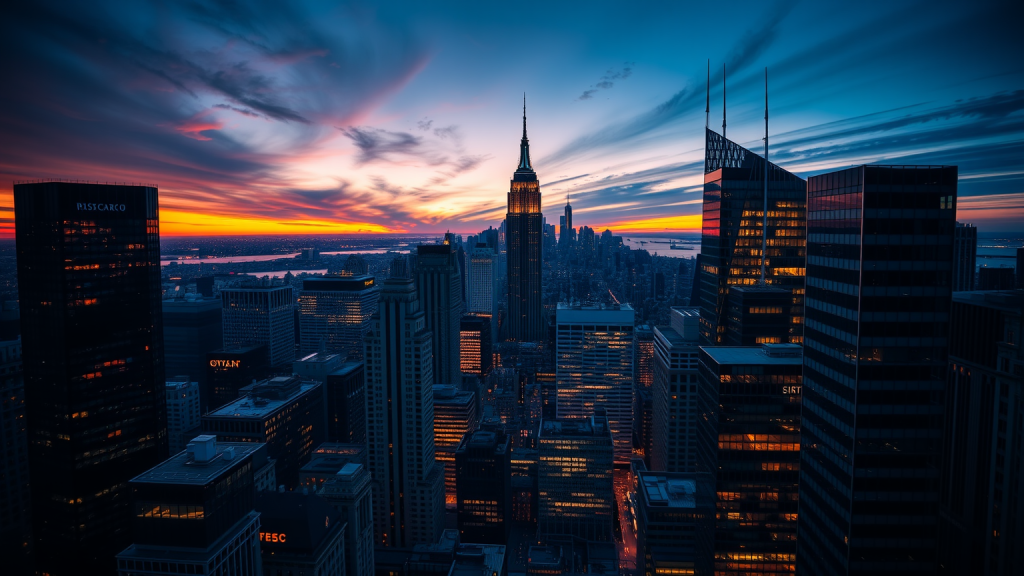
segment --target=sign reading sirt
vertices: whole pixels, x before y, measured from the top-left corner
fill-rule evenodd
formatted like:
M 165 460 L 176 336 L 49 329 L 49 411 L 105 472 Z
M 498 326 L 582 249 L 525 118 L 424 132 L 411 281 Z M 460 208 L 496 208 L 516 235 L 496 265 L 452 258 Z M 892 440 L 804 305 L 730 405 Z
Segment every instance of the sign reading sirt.
M 115 212 L 125 212 L 126 208 L 126 204 L 104 203 L 88 203 L 80 202 L 75 204 L 78 211 L 84 211 Z

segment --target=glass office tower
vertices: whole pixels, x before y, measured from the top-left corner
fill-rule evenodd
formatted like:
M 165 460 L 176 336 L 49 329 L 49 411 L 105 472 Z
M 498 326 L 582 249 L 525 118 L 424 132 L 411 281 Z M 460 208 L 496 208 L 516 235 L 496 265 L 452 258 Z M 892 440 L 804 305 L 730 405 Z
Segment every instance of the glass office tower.
M 754 287 L 760 283 L 762 260 L 762 230 L 764 226 L 765 159 L 707 129 L 701 254 L 699 271 L 702 345 L 723 345 L 728 331 L 727 301 L 732 286 Z M 766 250 L 766 282 L 768 286 L 789 290 L 792 298 L 785 312 L 788 317 L 788 343 L 802 342 L 806 206 L 806 181 L 768 162 L 768 202 Z
M 54 575 L 114 572 L 114 555 L 130 542 L 130 479 L 160 462 L 167 454 L 157 188 L 146 186 L 124 186 L 58 182 L 15 184 L 14 196 L 30 470 L 37 572 Z
M 809 178 L 807 284 L 798 566 L 806 574 L 934 574 L 936 570 L 936 534 L 951 299 L 957 178 L 957 167 L 903 166 L 861 166 Z

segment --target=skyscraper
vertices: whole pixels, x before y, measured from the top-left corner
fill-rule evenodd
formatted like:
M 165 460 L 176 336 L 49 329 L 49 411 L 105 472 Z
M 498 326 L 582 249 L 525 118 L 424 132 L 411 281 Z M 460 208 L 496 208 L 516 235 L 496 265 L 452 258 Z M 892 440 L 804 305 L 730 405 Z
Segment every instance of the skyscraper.
M 206 354 L 223 348 L 221 302 L 213 298 L 205 299 L 190 294 L 188 298 L 165 300 L 161 303 L 163 313 L 166 375 L 186 375 L 199 385 L 200 390 L 205 389 L 207 370 Z
M 461 384 L 460 357 L 460 322 L 462 314 L 461 280 L 455 247 L 451 235 L 447 234 L 442 244 L 418 245 L 415 273 L 419 303 L 424 314 L 425 326 L 433 335 L 433 372 L 434 382 L 444 384 Z
M 461 371 L 465 374 L 469 374 L 483 377 L 491 371 L 492 365 L 492 355 L 491 317 L 480 315 L 467 315 L 462 317 L 460 324 L 460 345 Z
M 714 481 L 709 475 L 668 473 L 659 471 L 647 471 L 642 464 L 634 461 L 632 465 L 633 491 L 636 497 L 637 573 L 646 576 L 673 574 L 712 575 L 713 557 L 712 547 L 714 524 Z
M 433 393 L 434 401 L 434 432 L 436 460 L 445 467 L 445 482 L 446 504 L 452 507 L 456 505 L 456 480 L 455 453 L 464 436 L 476 428 L 477 421 L 475 393 L 471 392 L 462 392 L 456 385 L 435 385 Z
M 697 395 L 700 309 L 695 307 L 673 307 L 670 311 L 670 325 L 654 327 L 655 361 L 652 389 L 652 451 L 650 457 L 651 469 L 656 471 L 677 472 L 692 472 L 696 471 L 697 447 L 698 399 Z
M 1024 291 L 980 292 L 954 294 L 951 317 L 950 365 L 947 396 L 939 530 L 939 561 L 945 574 L 1020 574 L 1024 571 L 1024 500 L 1020 496 L 1024 480 L 1024 368 L 1024 347 L 1020 344 L 1024 331 Z
M 198 383 L 186 376 L 177 376 L 167 380 L 165 390 L 167 413 L 169 452 L 174 455 L 184 450 L 189 440 L 197 436 L 200 426 L 201 409 L 200 404 L 200 391 Z
M 237 443 L 217 442 L 214 436 L 198 436 L 189 443 L 187 451 L 179 453 L 132 479 L 130 485 L 134 522 L 130 539 L 133 543 L 117 555 L 118 576 L 136 576 L 146 574 L 229 574 L 241 576 L 258 576 L 262 574 L 260 558 L 260 515 L 254 509 L 259 472 L 267 468 L 267 446 L 261 443 L 247 442 Z M 75 574 L 99 574 L 74 570 Z
M 319 495 L 297 492 L 262 491 L 257 494 L 254 508 L 260 514 L 260 546 L 263 574 L 270 575 L 284 574 L 315 575 L 346 574 L 345 541 L 346 524 L 339 510 Z
M 273 367 L 282 367 L 293 361 L 295 356 L 294 320 L 291 285 L 226 288 L 221 290 L 224 349 L 230 349 L 261 344 L 267 344 L 268 363 Z
M 256 381 L 265 379 L 270 369 L 267 351 L 267 343 L 253 346 L 217 351 L 206 355 L 207 372 L 206 385 L 201 394 L 202 412 L 206 412 L 238 399 L 240 389 Z
M 333 276 L 304 279 L 298 300 L 299 318 L 300 354 L 307 354 L 321 350 L 321 343 L 327 352 L 340 354 L 352 360 L 362 359 L 363 350 L 362 335 L 369 327 L 370 319 L 377 307 L 380 292 L 373 276 L 362 275 L 358 276 Z
M 541 278 L 542 224 L 540 184 L 531 164 L 526 127 L 525 100 L 524 99 L 523 133 L 521 141 L 519 163 L 511 181 L 505 223 L 507 240 L 508 338 L 515 341 L 540 341 L 544 336 Z
M 796 567 L 801 394 L 801 346 L 793 344 L 765 344 L 761 346 L 741 347 L 713 346 L 699 348 L 699 411 L 697 472 L 712 475 L 717 496 L 714 543 L 715 575 L 794 574 Z
M 558 395 L 557 406 L 557 418 L 589 418 L 596 408 L 604 408 L 615 446 L 615 463 L 628 465 L 632 452 L 634 310 L 628 305 L 615 305 L 611 307 L 571 305 L 559 303 L 556 314 L 556 374 Z
M 957 184 L 957 167 L 859 166 L 809 179 L 808 263 L 800 471 L 799 568 L 807 574 L 933 574 L 936 570 L 936 535 L 952 279 L 952 262 Z
M 613 445 L 607 419 L 600 409 L 596 414 L 584 419 L 560 419 L 543 421 L 538 442 L 538 484 L 539 488 L 538 533 L 545 536 L 569 536 L 593 542 L 608 542 L 612 540 L 613 525 L 616 505 L 613 489 Z
M 17 339 L 0 342 L 0 555 L 5 566 L 15 574 L 31 574 L 31 536 L 30 491 L 28 452 L 28 440 L 25 411 L 21 340 Z
M 435 459 L 432 355 L 432 340 L 412 279 L 393 276 L 384 281 L 378 311 L 372 318 L 371 328 L 365 338 L 367 439 L 369 451 L 369 466 L 373 479 L 375 541 L 378 546 L 399 547 L 435 543 L 444 529 L 444 468 Z
M 495 255 L 493 249 L 482 243 L 478 243 L 472 250 L 469 256 L 468 270 L 467 309 L 469 313 L 493 316 L 495 312 Z
M 953 258 L 954 271 L 953 276 L 953 292 L 974 290 L 975 283 L 977 246 L 977 229 L 974 225 L 957 222 L 954 231 Z
M 457 483 L 457 521 L 459 532 L 463 539 L 478 543 L 507 544 L 512 522 L 511 487 L 512 480 L 510 463 L 511 447 L 508 436 L 499 432 L 477 430 L 464 435 L 455 453 L 455 464 Z
M 156 187 L 53 182 L 14 185 L 14 200 L 26 402 L 36 564 L 37 571 L 55 575 L 114 572 L 114 555 L 130 542 L 131 507 L 127 481 L 160 462 L 167 454 L 161 301 L 158 196 Z
M 792 293 L 792 301 L 785 312 L 791 318 L 788 342 L 802 342 L 803 299 L 805 264 L 806 181 L 768 162 L 767 178 L 767 238 L 763 238 L 766 163 L 764 159 L 710 130 L 706 130 L 706 145 L 701 252 L 698 271 L 701 314 L 701 345 L 722 345 L 728 329 L 727 300 L 732 286 L 758 286 L 762 271 L 762 239 L 766 245 L 765 284 L 786 289 Z
M 345 576 L 374 576 L 374 543 L 371 488 L 371 477 L 366 467 L 358 463 L 351 462 L 346 464 L 332 477 L 323 484 L 317 494 L 337 507 L 341 512 L 346 525 L 344 537 L 345 545 Z
M 327 410 L 327 429 L 326 438 L 330 442 L 366 444 L 366 401 L 364 367 L 364 362 L 347 362 L 336 370 L 327 375 L 324 383 L 325 391 L 325 402 Z

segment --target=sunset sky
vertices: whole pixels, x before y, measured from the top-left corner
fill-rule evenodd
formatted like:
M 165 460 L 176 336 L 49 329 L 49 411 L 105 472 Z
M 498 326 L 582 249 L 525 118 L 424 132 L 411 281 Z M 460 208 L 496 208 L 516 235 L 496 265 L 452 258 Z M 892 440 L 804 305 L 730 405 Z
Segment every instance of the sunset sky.
M 951 164 L 960 166 L 959 219 L 976 223 L 982 231 L 1024 232 L 1024 11 L 1019 2 L 862 2 L 840 7 L 834 2 L 510 2 L 137 2 L 25 2 L 3 9 L 0 36 L 0 237 L 13 235 L 12 182 L 42 177 L 154 183 L 160 190 L 163 235 L 477 231 L 501 223 L 509 179 L 516 166 L 525 91 L 533 162 L 541 182 L 547 221 L 556 225 L 567 193 L 571 194 L 576 224 L 626 231 L 698 230 L 701 204 L 706 66 L 711 59 L 711 126 L 722 130 L 722 65 L 728 70 L 728 137 L 761 154 L 763 126 L 763 69 L 768 66 L 772 161 L 804 177 L 857 163 Z

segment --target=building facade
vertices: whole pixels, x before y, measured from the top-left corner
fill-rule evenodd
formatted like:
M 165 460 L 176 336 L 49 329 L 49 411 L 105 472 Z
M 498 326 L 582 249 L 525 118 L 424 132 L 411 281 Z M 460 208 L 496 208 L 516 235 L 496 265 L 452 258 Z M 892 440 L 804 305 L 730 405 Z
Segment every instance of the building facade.
M 202 391 L 201 400 L 204 413 L 220 407 L 237 399 L 242 388 L 256 381 L 266 379 L 270 369 L 266 344 L 214 351 L 206 355 L 206 384 Z
M 165 347 L 165 372 L 169 375 L 185 375 L 199 384 L 200 389 L 204 389 L 207 373 L 206 355 L 222 348 L 222 332 L 221 303 L 215 299 L 205 299 L 191 296 L 187 298 L 166 300 L 162 301 L 163 328 Z
M 364 465 L 356 463 L 348 463 L 323 484 L 318 494 L 341 511 L 342 520 L 347 524 L 344 536 L 345 556 L 345 576 L 374 576 L 374 540 L 372 510 L 371 480 L 370 473 Z
M 1024 348 L 1020 345 L 1024 332 L 1024 291 L 1016 291 L 957 293 L 953 297 L 950 331 L 951 337 L 944 442 L 939 532 L 939 565 L 941 574 L 972 574 L 983 575 L 1018 574 L 1024 571 L 1024 501 L 1019 497 L 1024 482 Z
M 377 308 L 379 297 L 379 289 L 373 276 L 362 275 L 358 276 L 329 276 L 304 279 L 298 300 L 299 320 L 300 354 L 307 354 L 323 350 L 330 353 L 335 353 L 354 361 L 362 358 L 363 350 L 362 336 L 369 327 L 370 319 Z
M 348 362 L 326 376 L 325 384 L 325 399 L 327 410 L 327 441 L 334 442 L 362 444 L 366 442 L 366 399 L 364 366 L 363 362 Z
M 706 130 L 706 150 L 699 282 L 700 306 L 702 310 L 701 345 L 723 345 L 728 328 L 727 303 L 731 287 L 760 285 L 762 265 L 762 246 L 765 245 L 765 284 L 789 290 L 793 297 L 787 313 L 792 318 L 788 341 L 799 344 L 802 340 L 803 297 L 805 266 L 807 185 L 805 181 L 710 130 Z M 767 174 L 767 238 L 761 238 L 765 215 L 765 178 Z
M 615 305 L 611 307 L 559 304 L 556 313 L 556 344 L 557 418 L 586 418 L 592 416 L 597 408 L 605 409 L 615 446 L 615 463 L 628 465 L 632 451 L 634 310 L 628 305 Z
M 933 574 L 936 570 L 936 534 L 952 283 L 952 261 L 957 185 L 957 167 L 861 166 L 813 177 L 809 181 L 808 260 L 801 453 L 799 555 L 800 572 L 822 574 Z
M 613 486 L 614 452 L 611 433 L 606 416 L 600 411 L 586 419 L 559 419 L 542 422 L 538 443 L 538 534 L 542 536 L 573 537 L 592 542 L 611 542 L 616 507 Z
M 412 279 L 393 276 L 383 283 L 378 313 L 372 317 L 371 328 L 365 338 L 367 440 L 369 451 L 369 466 L 373 479 L 375 542 L 377 546 L 398 548 L 436 542 L 444 527 L 444 467 L 435 459 L 432 354 L 432 334 L 426 327 L 425 316 L 421 308 Z
M 975 284 L 977 249 L 977 229 L 974 225 L 957 222 L 954 229 L 953 258 L 953 292 L 974 290 Z
M 715 502 L 714 561 L 715 574 L 730 575 L 763 574 L 792 574 L 796 572 L 797 531 L 799 487 L 802 366 L 801 346 L 793 344 L 765 344 L 759 347 L 701 347 L 699 355 L 699 411 L 697 472 L 714 477 Z
M 4 560 L 4 565 L 15 574 L 31 573 L 31 556 L 32 544 L 30 488 L 27 426 L 25 414 L 24 386 L 21 339 L 0 342 L 0 555 Z
M 646 576 L 669 574 L 713 575 L 714 483 L 708 475 L 684 474 L 648 471 L 634 461 L 631 476 L 633 482 L 632 491 L 636 498 L 636 573 Z
M 197 435 L 200 427 L 201 410 L 200 405 L 200 391 L 198 383 L 192 380 L 187 376 L 179 376 L 167 380 L 165 388 L 169 453 L 176 454 L 184 450 L 189 440 Z
M 167 449 L 161 297 L 158 195 L 156 187 L 50 182 L 14 185 L 14 212 L 29 449 L 36 570 L 57 576 L 95 572 L 114 572 L 114 555 L 131 541 L 131 508 L 128 481 L 166 458 Z
M 542 259 L 542 199 L 539 182 L 531 164 L 526 127 L 525 105 L 519 163 L 511 181 L 507 202 L 506 228 L 508 305 L 508 336 L 509 340 L 526 342 L 543 340 L 544 330 L 541 277 Z
M 434 382 L 444 384 L 461 384 L 460 357 L 460 322 L 462 315 L 461 279 L 454 242 L 450 235 L 446 235 L 444 243 L 418 246 L 415 272 L 418 297 L 425 320 L 425 326 L 433 335 L 433 370 Z
M 473 392 L 463 392 L 455 385 L 435 385 L 433 390 L 434 404 L 434 435 L 436 460 L 444 466 L 446 505 L 452 507 L 456 506 L 456 478 L 455 453 L 465 435 L 477 428 L 476 397 Z
M 254 510 L 257 489 L 256 472 L 267 467 L 267 448 L 264 444 L 249 442 L 235 443 L 219 442 L 212 436 L 198 436 L 189 443 L 187 451 L 181 452 L 131 480 L 130 485 L 134 520 L 132 534 L 133 543 L 117 555 L 117 576 L 168 576 L 180 574 L 262 576 L 260 553 L 260 514 Z
M 291 286 L 259 286 L 221 289 L 222 310 L 223 344 L 225 349 L 233 349 L 262 344 L 267 344 L 267 361 L 271 367 L 283 367 L 295 359 L 295 329 Z
M 255 502 L 255 511 L 260 514 L 260 549 L 264 576 L 291 575 L 328 576 L 346 574 L 345 541 L 346 524 L 339 510 L 319 495 L 296 492 L 267 491 L 258 493 Z
M 296 377 L 276 377 L 250 386 L 244 396 L 202 416 L 201 423 L 203 433 L 216 436 L 222 442 L 262 442 L 268 444 L 268 456 L 276 461 L 276 481 L 290 489 L 298 484 L 299 470 L 309 459 L 314 449 L 324 441 L 324 419 L 323 384 L 303 381 Z
M 467 313 L 492 316 L 496 313 L 495 300 L 495 254 L 493 249 L 484 243 L 478 243 L 471 250 L 468 260 L 467 283 Z
M 511 485 L 512 475 L 510 464 L 511 446 L 509 437 L 502 433 L 480 430 L 465 434 L 455 453 L 457 501 L 457 526 L 462 539 L 476 543 L 505 545 L 508 541 L 512 522 Z
M 491 325 L 491 317 L 482 315 L 464 315 L 460 323 L 460 344 L 461 372 L 465 374 L 474 375 L 482 378 L 489 374 L 492 368 L 493 360 Z
M 655 358 L 654 382 L 652 389 L 652 415 L 651 470 L 671 472 L 695 472 L 697 468 L 698 380 L 698 352 L 700 309 L 696 307 L 673 307 L 670 312 L 670 325 L 654 327 Z

